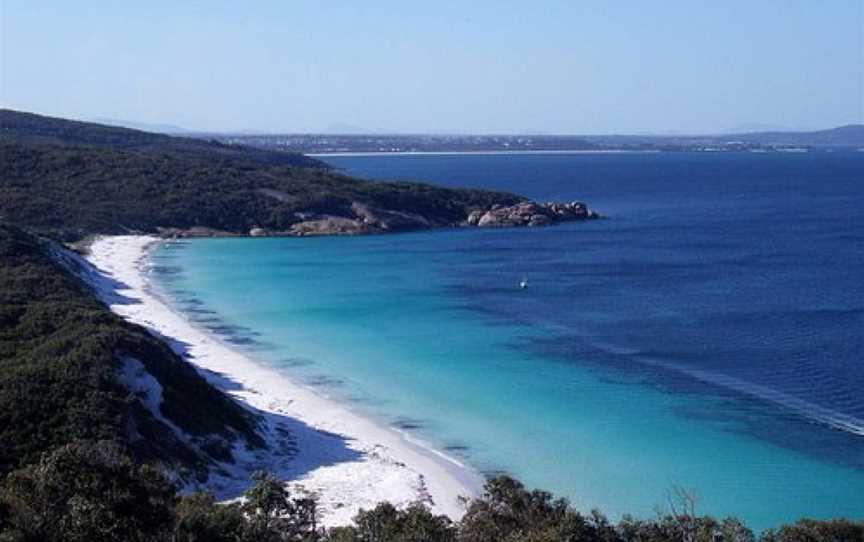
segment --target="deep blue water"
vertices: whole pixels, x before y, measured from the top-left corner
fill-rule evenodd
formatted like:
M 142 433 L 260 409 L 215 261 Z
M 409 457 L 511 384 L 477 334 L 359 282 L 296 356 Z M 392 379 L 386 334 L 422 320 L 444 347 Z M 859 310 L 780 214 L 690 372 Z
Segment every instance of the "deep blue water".
M 758 529 L 801 516 L 864 515 L 864 153 L 818 154 L 431 155 L 331 157 L 327 160 L 353 174 L 374 179 L 416 179 L 448 185 L 512 190 L 540 200 L 585 200 L 608 219 L 542 229 L 464 230 L 356 238 L 195 241 L 156 253 L 157 277 L 180 307 L 274 366 L 449 450 L 483 471 L 509 470 L 527 482 L 567 495 L 582 509 L 598 506 L 612 514 L 650 515 L 675 485 L 695 489 L 703 512 L 739 515 Z M 522 276 L 529 277 L 529 289 L 517 288 Z

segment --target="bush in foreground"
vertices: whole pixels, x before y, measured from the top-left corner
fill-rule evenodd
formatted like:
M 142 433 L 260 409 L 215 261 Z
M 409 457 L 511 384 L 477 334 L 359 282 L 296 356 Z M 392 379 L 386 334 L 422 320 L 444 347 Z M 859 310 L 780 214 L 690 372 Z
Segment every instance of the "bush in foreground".
M 315 498 L 291 495 L 280 481 L 265 473 L 255 474 L 254 483 L 239 502 L 220 504 L 209 494 L 199 492 L 179 498 L 174 487 L 158 470 L 133 463 L 118 445 L 103 440 L 68 444 L 43 455 L 39 461 L 9 473 L 0 487 L 0 542 L 61 541 L 252 542 L 751 542 L 757 539 L 744 524 L 733 518 L 720 519 L 696 515 L 691 500 L 654 519 L 637 520 L 626 516 L 615 525 L 597 510 L 583 516 L 567 502 L 545 491 L 529 490 L 516 480 L 502 475 L 488 481 L 483 495 L 467 503 L 466 514 L 460 522 L 452 523 L 448 518 L 434 514 L 420 502 L 401 509 L 383 502 L 371 510 L 360 510 L 352 525 L 328 530 L 317 526 L 318 512 Z M 829 521 L 804 520 L 764 532 L 760 542 L 864 542 L 864 521 L 833 520 Z
M 7 508 L 7 524 L 3 531 L 7 539 L 26 541 L 68 541 L 95 542 L 125 540 L 130 542 L 155 540 L 165 537 L 173 519 L 176 496 L 175 489 L 160 472 L 146 465 L 135 465 L 115 444 L 108 442 L 81 442 L 63 446 L 45 455 L 36 463 L 10 473 L 5 479 L 0 497 Z

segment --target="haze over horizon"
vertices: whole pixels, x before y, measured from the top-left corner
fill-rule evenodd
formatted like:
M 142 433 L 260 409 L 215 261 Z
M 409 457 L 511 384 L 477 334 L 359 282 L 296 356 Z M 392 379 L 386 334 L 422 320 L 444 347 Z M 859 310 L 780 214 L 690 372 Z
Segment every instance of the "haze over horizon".
M 800 1 L 730 2 L 719 4 L 681 2 L 645 3 L 547 2 L 541 6 L 490 2 L 420 6 L 375 2 L 326 9 L 312 2 L 260 2 L 251 7 L 227 3 L 173 3 L 160 1 L 138 6 L 93 2 L 86 5 L 5 0 L 0 6 L 0 106 L 45 114 L 87 120 L 113 118 L 131 122 L 175 125 L 198 131 L 331 132 L 338 126 L 356 131 L 406 133 L 545 133 L 556 134 L 711 133 L 768 129 L 821 129 L 864 121 L 864 2 L 844 0 L 821 4 Z

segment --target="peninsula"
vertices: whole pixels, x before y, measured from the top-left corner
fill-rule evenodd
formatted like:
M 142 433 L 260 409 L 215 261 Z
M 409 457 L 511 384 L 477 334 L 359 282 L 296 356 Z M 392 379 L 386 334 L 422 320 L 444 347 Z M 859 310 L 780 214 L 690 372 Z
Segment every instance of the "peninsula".
M 335 171 L 320 161 L 295 153 L 157 134 L 0 109 L 0 168 L 5 173 L 0 181 L 0 217 L 70 242 L 92 234 L 146 233 L 169 237 L 201 236 L 366 234 L 465 226 L 538 226 L 599 217 L 582 202 L 535 204 L 516 194 L 484 190 L 450 189 L 422 183 L 362 181 Z

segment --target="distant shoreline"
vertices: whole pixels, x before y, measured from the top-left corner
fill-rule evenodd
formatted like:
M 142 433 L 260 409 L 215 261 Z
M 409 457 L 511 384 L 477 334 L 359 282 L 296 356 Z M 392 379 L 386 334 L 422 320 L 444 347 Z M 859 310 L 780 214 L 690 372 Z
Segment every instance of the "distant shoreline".
M 498 151 L 493 150 L 485 151 L 378 151 L 338 152 L 304 153 L 307 156 L 316 157 L 339 156 L 365 156 L 414 155 L 528 155 L 555 154 L 567 155 L 572 154 L 657 154 L 665 151 L 655 150 L 628 150 L 608 149 L 606 150 L 530 150 Z

